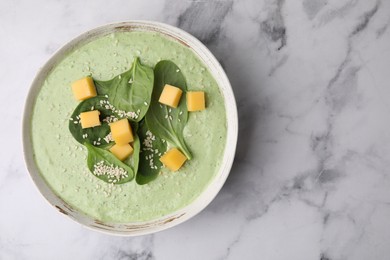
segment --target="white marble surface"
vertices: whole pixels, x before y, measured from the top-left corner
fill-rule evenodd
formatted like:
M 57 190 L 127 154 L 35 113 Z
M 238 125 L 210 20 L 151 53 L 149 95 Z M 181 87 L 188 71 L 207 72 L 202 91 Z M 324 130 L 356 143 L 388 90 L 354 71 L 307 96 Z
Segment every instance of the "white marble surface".
M 390 259 L 390 8 L 390 1 L 352 0 L 320 0 L 172 1 L 130 1 L 120 0 L 58 1 L 1 0 L 0 5 L 0 108 L 2 115 L 0 161 L 0 259 L 295 259 L 299 260 Z M 223 64 L 234 88 L 239 108 L 240 124 L 240 135 L 236 159 L 229 179 L 216 199 L 200 214 L 188 222 L 166 231 L 151 235 L 134 238 L 113 237 L 85 229 L 57 212 L 45 202 L 29 178 L 23 162 L 21 139 L 21 121 L 23 105 L 29 86 L 35 73 L 57 48 L 83 31 L 105 23 L 129 19 L 149 19 L 168 23 L 183 28 L 203 41 Z

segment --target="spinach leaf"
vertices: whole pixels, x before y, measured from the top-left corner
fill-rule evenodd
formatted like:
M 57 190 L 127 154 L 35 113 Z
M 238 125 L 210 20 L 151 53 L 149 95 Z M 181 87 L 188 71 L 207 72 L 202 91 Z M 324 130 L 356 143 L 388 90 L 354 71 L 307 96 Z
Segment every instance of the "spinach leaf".
M 174 63 L 167 60 L 163 60 L 156 64 L 154 71 L 154 86 L 150 108 L 145 118 L 147 125 L 151 132 L 163 139 L 168 141 L 178 147 L 185 154 L 188 159 L 192 158 L 191 154 L 184 141 L 183 134 L 183 130 L 188 118 L 188 113 L 186 105 L 186 98 L 185 93 L 187 89 L 186 81 L 178 66 Z M 168 107 L 159 103 L 158 100 L 166 83 L 180 88 L 184 91 L 179 105 L 176 109 Z
M 140 140 L 139 136 L 135 133 L 134 134 L 134 139 L 133 146 L 134 152 L 133 150 L 132 161 L 135 175 L 137 173 L 139 168 L 140 144 Z
M 166 142 L 163 142 L 159 137 L 152 134 L 148 128 L 146 122 L 142 121 L 139 128 L 138 133 L 139 137 L 142 141 L 141 145 L 141 149 L 139 152 L 139 166 L 138 171 L 136 174 L 136 182 L 141 185 L 145 184 L 155 179 L 158 175 L 161 169 L 162 165 L 159 159 L 167 150 L 167 146 Z
M 110 122 L 117 117 L 112 110 L 106 108 L 105 106 L 106 98 L 102 96 L 98 96 L 82 101 L 76 108 L 71 116 L 69 123 L 69 129 L 73 137 L 81 144 L 87 142 L 99 147 L 106 147 L 112 142 L 112 138 L 109 137 L 110 132 L 110 128 L 108 124 Z M 92 110 L 100 110 L 100 116 L 101 126 L 98 126 L 91 128 L 82 129 L 79 116 L 81 112 L 91 111 Z
M 133 136 L 134 136 L 134 140 L 132 144 L 133 149 L 133 153 L 129 158 L 122 162 L 132 167 L 135 174 L 137 173 L 138 169 L 139 162 L 140 142 L 139 135 L 138 137 L 137 132 L 139 128 L 139 124 L 135 122 L 130 122 L 132 130 Z
M 139 58 L 135 58 L 131 68 L 127 71 L 118 75 L 112 79 L 107 81 L 102 81 L 94 80 L 99 95 L 107 95 L 110 103 L 114 108 L 120 117 L 126 117 L 131 120 L 137 122 L 141 121 L 148 110 L 150 104 L 151 96 L 153 89 L 153 84 L 154 78 L 153 69 L 148 66 L 141 64 Z
M 87 165 L 92 174 L 93 174 L 98 178 L 108 183 L 121 184 L 131 181 L 134 177 L 134 172 L 132 168 L 119 160 L 110 152 L 104 149 L 96 147 L 88 143 L 84 143 L 88 151 Z

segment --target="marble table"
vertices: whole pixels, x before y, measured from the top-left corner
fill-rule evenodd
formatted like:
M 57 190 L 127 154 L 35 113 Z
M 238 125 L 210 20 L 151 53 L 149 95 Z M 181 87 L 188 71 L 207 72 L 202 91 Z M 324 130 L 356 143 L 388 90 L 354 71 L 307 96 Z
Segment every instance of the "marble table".
M 263 259 L 331 260 L 352 259 L 390 259 L 390 8 L 390 1 L 352 0 L 317 0 L 171 1 L 129 1 L 121 0 L 57 1 L 1 0 L 0 5 L 0 108 L 2 115 L 0 161 L 0 259 Z M 240 124 L 238 147 L 234 165 L 228 180 L 215 200 L 202 212 L 191 220 L 176 227 L 156 234 L 133 238 L 114 237 L 88 230 L 60 214 L 44 201 L 27 174 L 22 155 L 21 134 L 21 120 L 24 102 L 32 79 L 39 68 L 61 45 L 84 31 L 106 23 L 130 19 L 143 19 L 160 21 L 177 26 L 193 34 L 206 44 L 220 61 L 230 78 L 238 104 Z

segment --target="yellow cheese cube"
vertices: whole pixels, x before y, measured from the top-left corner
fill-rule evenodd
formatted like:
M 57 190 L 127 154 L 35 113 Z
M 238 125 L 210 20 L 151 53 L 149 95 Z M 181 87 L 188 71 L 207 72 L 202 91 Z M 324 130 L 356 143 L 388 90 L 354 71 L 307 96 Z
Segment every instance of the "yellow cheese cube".
M 122 161 L 129 157 L 133 152 L 133 149 L 131 145 L 129 144 L 122 145 L 116 144 L 109 149 L 111 153 L 113 153 L 118 159 Z
M 180 88 L 176 87 L 166 84 L 164 87 L 164 88 L 159 99 L 160 104 L 161 103 L 169 106 L 175 108 L 178 106 L 182 94 L 182 90 Z
M 84 100 L 93 97 L 97 95 L 95 86 L 93 81 L 91 77 L 86 77 L 75 81 L 72 85 L 72 89 L 74 96 L 77 100 Z
M 160 158 L 160 161 L 167 167 L 171 170 L 173 171 L 177 171 L 184 163 L 187 159 L 185 155 L 184 155 L 176 148 L 172 148 Z
M 126 118 L 117 121 L 110 124 L 110 126 L 112 137 L 115 142 L 116 143 L 120 145 L 128 144 L 134 140 L 131 127 L 128 120 Z
M 98 126 L 102 125 L 101 124 L 99 117 L 100 113 L 98 110 L 92 110 L 94 111 L 82 112 L 80 114 L 80 119 L 82 128 L 88 128 Z
M 202 91 L 194 91 L 192 92 L 188 92 L 186 96 L 187 98 L 187 107 L 188 111 L 197 111 L 204 110 L 205 108 L 205 93 Z

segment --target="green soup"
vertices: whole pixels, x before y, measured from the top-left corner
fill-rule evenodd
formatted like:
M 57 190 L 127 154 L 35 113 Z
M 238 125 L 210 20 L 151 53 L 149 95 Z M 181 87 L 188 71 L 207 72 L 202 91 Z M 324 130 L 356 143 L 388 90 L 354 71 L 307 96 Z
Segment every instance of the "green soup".
M 32 120 L 32 136 L 34 155 L 40 173 L 56 194 L 73 207 L 100 221 L 119 222 L 135 222 L 152 220 L 174 212 L 189 204 L 201 194 L 219 170 L 225 146 L 227 126 L 224 100 L 216 82 L 205 66 L 189 48 L 173 40 L 153 32 L 117 32 L 96 39 L 73 51 L 55 66 L 45 81 L 36 100 Z M 98 179 L 89 172 L 86 162 L 87 149 L 75 141 L 68 129 L 69 117 L 78 103 L 74 98 L 70 87 L 72 82 L 89 74 L 100 80 L 106 80 L 130 68 L 133 58 L 139 56 L 142 63 L 153 67 L 160 60 L 167 59 L 177 63 L 186 78 L 189 90 L 201 90 L 206 92 L 207 99 L 206 104 L 207 110 L 189 113 L 189 119 L 184 131 L 185 140 L 193 155 L 193 159 L 189 161 L 176 173 L 164 169 L 157 179 L 145 185 L 137 185 L 135 180 L 121 185 L 109 184 Z

